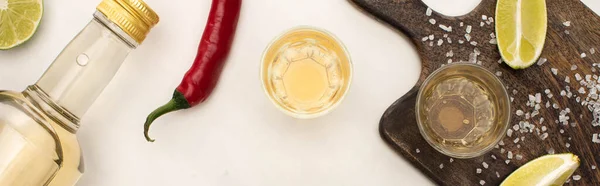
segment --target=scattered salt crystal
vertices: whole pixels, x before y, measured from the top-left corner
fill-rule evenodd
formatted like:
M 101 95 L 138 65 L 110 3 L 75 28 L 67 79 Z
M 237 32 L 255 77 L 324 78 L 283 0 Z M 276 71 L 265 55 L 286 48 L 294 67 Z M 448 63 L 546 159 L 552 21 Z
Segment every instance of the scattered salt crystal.
M 433 40 L 435 36 L 432 34 L 430 35 L 429 36 L 429 40 Z
M 583 58 L 587 57 L 586 53 L 582 53 L 581 52 L 580 57 Z
M 566 76 L 564 81 L 567 83 L 570 83 L 570 79 L 569 76 Z
M 514 100 L 514 99 L 511 95 L 510 100 L 512 103 Z
M 549 101 L 547 101 L 545 107 L 548 108 L 550 107 L 550 105 Z
M 494 45 L 499 43 L 497 43 L 497 39 L 495 38 L 491 38 L 493 39 L 490 39 L 489 43 L 491 44 L 495 44 Z
M 512 136 L 513 130 L 509 129 L 507 131 L 507 136 L 510 137 Z
M 517 116 L 522 116 L 524 114 L 522 110 L 517 110 L 516 113 Z
M 577 69 L 577 65 L 572 65 L 571 68 L 571 70 L 576 70 Z
M 502 64 L 502 59 L 499 59 L 497 62 L 500 64 L 501 62 Z
M 482 169 L 478 168 L 476 170 L 477 175 L 478 173 L 479 175 L 482 171 Z
M 479 184 L 480 182 L 480 185 L 485 185 L 486 182 L 484 180 L 480 180 Z
M 540 58 L 537 62 L 536 64 L 539 66 L 540 66 L 547 62 L 547 59 L 545 58 Z
M 463 44 L 465 42 L 461 39 L 459 39 L 458 42 L 459 44 Z
M 539 124 L 542 124 L 544 122 L 544 118 L 542 116 L 539 121 Z M 545 126 L 544 125 L 544 127 L 545 127 Z
M 505 151 L 505 149 L 503 148 L 500 149 L 501 154 L 503 154 Z
M 490 166 L 485 162 L 482 162 L 482 166 L 486 169 Z
M 441 46 L 443 44 L 443 40 L 441 39 L 440 38 L 437 42 L 437 46 Z
M 460 27 L 463 27 L 465 25 L 463 24 L 465 23 L 461 22 L 459 23 Z
M 430 20 L 429 18 L 429 23 L 432 24 L 436 24 L 436 20 L 432 18 Z
M 497 178 L 500 178 L 500 174 L 496 171 L 495 173 Z
M 451 163 L 455 160 L 453 158 L 450 158 L 449 162 Z
M 502 74 L 502 72 L 500 71 L 498 71 L 494 74 L 497 76 L 501 76 Z
M 466 29 L 466 33 L 470 34 L 472 30 L 472 26 L 471 25 L 467 25 Z
M 542 126 L 542 131 L 545 131 L 543 132 L 547 131 L 547 127 L 546 126 Z
M 490 33 L 490 37 L 492 38 L 496 38 L 495 33 Z
M 500 140 L 498 144 L 501 146 L 505 145 L 504 144 L 504 143 L 501 139 L 501 142 Z M 493 155 L 492 154 L 492 156 L 493 156 Z
M 447 26 L 440 24 L 439 23 L 439 27 L 443 30 L 447 32 L 452 32 L 452 26 Z
M 497 159 L 495 155 L 491 155 L 492 159 L 496 160 Z
M 426 36 L 427 37 L 423 37 L 422 40 L 422 41 L 426 41 L 430 38 Z
M 565 96 L 566 95 L 566 91 L 564 90 L 563 89 L 560 93 L 561 96 Z
M 552 73 L 555 75 L 557 75 L 558 71 L 559 70 L 555 68 L 551 68 Z
M 480 22 L 480 27 L 482 27 L 486 24 L 484 22 Z
M 420 153 L 420 149 L 417 148 L 416 151 L 416 153 Z
M 520 126 L 517 124 L 516 123 L 513 127 L 514 130 L 517 131 L 519 130 Z
M 433 46 L 433 42 L 431 42 L 430 41 L 429 46 Z
M 488 21 L 490 22 L 494 22 L 494 18 L 490 16 L 489 18 L 488 16 Z
M 548 136 L 548 133 L 544 133 L 540 136 L 541 140 L 545 140 Z
M 507 164 L 507 166 L 510 162 L 510 160 L 505 160 L 505 164 Z
M 563 25 L 567 27 L 569 27 L 571 25 L 571 21 L 565 21 L 567 22 L 563 22 Z
M 595 54 L 596 51 L 595 48 L 590 48 L 589 52 L 590 50 L 590 54 Z
M 591 169 L 595 170 L 597 168 L 595 167 L 597 166 L 593 165 L 592 164 Z
M 513 94 L 517 94 L 519 92 L 515 89 L 513 89 L 512 92 Z
M 428 7 L 426 11 L 426 15 L 428 16 L 431 16 L 432 14 L 432 9 Z
M 513 153 L 510 151 L 508 151 L 507 159 L 508 157 L 508 159 L 512 159 L 513 157 Z
M 585 94 L 586 92 L 584 87 L 580 87 L 578 91 L 580 94 Z
M 600 143 L 600 141 L 599 134 L 593 134 L 592 141 L 594 143 Z
M 514 157 L 518 160 L 522 160 L 523 156 L 522 158 L 522 155 L 518 154 Z
M 550 92 L 550 90 L 549 89 L 545 89 L 544 92 L 545 94 L 549 94 Z
M 535 98 L 535 102 L 539 104 L 540 102 L 541 104 L 541 94 L 540 93 L 536 93 Z
M 486 15 L 482 15 L 482 20 L 485 20 L 483 21 L 487 20 L 488 17 Z
M 444 168 L 444 164 L 443 163 L 439 165 L 439 168 L 442 169 Z
M 548 152 L 548 154 L 555 154 L 555 150 L 552 148 L 551 148 L 547 150 Z
M 565 132 L 564 131 L 563 129 L 559 129 L 561 130 L 559 131 L 561 134 Z
M 465 39 L 468 41 L 472 40 L 471 39 L 470 33 L 469 35 L 468 33 L 464 35 Z
M 478 43 L 475 41 L 471 41 L 470 44 L 474 46 L 477 46 Z
M 452 41 L 450 37 L 448 37 L 447 40 L 448 43 L 452 43 Z
M 581 179 L 581 176 L 579 175 L 573 175 L 573 178 L 572 176 L 573 180 L 577 181 Z
M 519 144 L 517 144 L 517 148 L 521 148 L 521 145 Z
M 558 104 L 554 103 L 553 102 L 553 107 L 554 109 L 558 109 L 559 108 Z
M 447 38 L 448 36 L 448 34 L 444 34 L 443 37 L 443 38 Z

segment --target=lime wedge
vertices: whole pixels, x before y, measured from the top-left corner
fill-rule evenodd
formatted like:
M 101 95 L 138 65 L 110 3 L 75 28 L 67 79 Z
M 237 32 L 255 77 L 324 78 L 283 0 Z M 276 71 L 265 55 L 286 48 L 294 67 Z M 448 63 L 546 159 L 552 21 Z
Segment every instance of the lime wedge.
M 43 4 L 42 0 L 0 0 L 0 50 L 9 49 L 19 45 L 28 40 L 35 32 L 42 17 L 43 9 Z
M 496 32 L 499 50 L 502 57 L 506 64 L 515 69 L 524 69 L 534 64 L 541 54 L 545 40 L 547 28 L 547 13 L 545 0 L 498 0 L 496 7 Z
M 580 164 L 579 159 L 577 156 L 570 153 L 565 154 L 547 155 L 538 158 L 524 165 L 508 176 L 508 178 L 502 182 L 501 186 L 511 186 L 534 185 L 538 186 L 551 185 L 563 185 L 568 178 L 570 177 Z

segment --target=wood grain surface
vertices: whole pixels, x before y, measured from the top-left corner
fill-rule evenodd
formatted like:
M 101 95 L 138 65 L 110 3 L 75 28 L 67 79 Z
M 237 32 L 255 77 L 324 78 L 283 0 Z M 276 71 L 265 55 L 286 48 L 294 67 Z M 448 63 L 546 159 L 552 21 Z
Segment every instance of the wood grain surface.
M 512 172 L 529 161 L 545 154 L 571 152 L 579 156 L 582 163 L 574 174 L 582 177 L 578 180 L 572 179 L 565 185 L 600 185 L 600 171 L 596 167 L 600 161 L 600 143 L 593 143 L 593 134 L 600 133 L 600 126 L 593 126 L 594 115 L 587 105 L 591 106 L 597 98 L 589 87 L 593 87 L 598 81 L 599 70 L 594 63 L 600 63 L 600 55 L 597 51 L 600 46 L 600 18 L 582 3 L 578 0 L 547 0 L 548 22 L 548 30 L 545 44 L 541 58 L 548 59 L 546 63 L 521 70 L 514 70 L 503 63 L 499 63 L 500 55 L 496 44 L 492 41 L 495 23 L 488 19 L 494 17 L 496 0 L 483 0 L 480 5 L 467 15 L 456 17 L 449 17 L 433 12 L 430 16 L 426 15 L 428 7 L 419 0 L 351 0 L 357 8 L 398 30 L 410 38 L 418 51 L 422 62 L 422 70 L 418 81 L 414 88 L 391 105 L 382 116 L 380 123 L 380 132 L 383 139 L 400 154 L 439 185 L 498 185 Z M 416 123 L 414 106 L 419 87 L 426 77 L 449 60 L 478 63 L 497 75 L 504 83 L 512 99 L 511 107 L 510 138 L 507 134 L 499 145 L 487 154 L 472 159 L 452 159 L 434 150 L 421 136 Z M 530 95 L 535 97 L 539 92 L 542 98 L 538 115 L 531 116 L 535 108 L 527 105 Z M 559 121 L 561 110 L 569 118 L 565 125 Z M 531 123 L 531 132 L 521 130 L 524 122 Z M 465 37 L 467 25 L 471 25 L 470 42 Z M 452 27 L 452 31 L 443 30 L 443 26 Z M 517 115 L 517 110 L 523 111 L 524 115 Z M 590 76 L 589 82 L 585 80 L 586 75 Z M 487 21 L 482 20 L 484 15 L 488 17 Z M 514 131 L 514 125 L 521 127 Z M 544 133 L 548 133 L 548 137 L 544 139 Z M 585 100 L 589 105 L 582 104 Z M 564 81 L 569 76 L 569 82 Z

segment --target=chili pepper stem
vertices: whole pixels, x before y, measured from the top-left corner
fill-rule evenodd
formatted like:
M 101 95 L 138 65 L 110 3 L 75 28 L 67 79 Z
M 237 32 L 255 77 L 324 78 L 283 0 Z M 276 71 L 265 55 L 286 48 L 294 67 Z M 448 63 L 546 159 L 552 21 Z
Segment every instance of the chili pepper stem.
M 150 142 L 154 142 L 155 140 L 149 137 L 148 133 L 151 125 L 153 121 L 164 114 L 183 109 L 186 109 L 190 107 L 189 103 L 181 93 L 177 91 L 175 91 L 173 95 L 173 97 L 169 102 L 162 106 L 158 108 L 149 114 L 144 125 L 144 135 L 147 141 Z

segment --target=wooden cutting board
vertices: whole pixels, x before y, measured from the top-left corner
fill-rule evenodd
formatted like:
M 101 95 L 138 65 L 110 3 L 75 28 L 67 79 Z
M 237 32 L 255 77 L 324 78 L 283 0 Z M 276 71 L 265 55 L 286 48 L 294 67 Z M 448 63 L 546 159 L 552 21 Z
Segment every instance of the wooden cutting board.
M 380 122 L 380 132 L 383 139 L 400 154 L 434 181 L 441 185 L 497 185 L 520 166 L 533 159 L 552 152 L 556 153 L 571 152 L 579 156 L 582 163 L 574 174 L 582 177 L 578 180 L 571 179 L 566 185 L 600 185 L 600 172 L 598 168 L 600 161 L 600 144 L 592 141 L 594 133 L 600 133 L 600 126 L 592 126 L 593 112 L 581 104 L 585 99 L 597 101 L 597 96 L 591 95 L 589 88 L 580 83 L 579 76 L 585 81 L 586 75 L 590 75 L 590 84 L 598 83 L 596 75 L 600 75 L 600 69 L 592 64 L 600 62 L 600 18 L 578 0 L 547 0 L 548 20 L 548 30 L 545 46 L 541 57 L 548 60 L 540 66 L 535 65 L 524 70 L 513 70 L 505 64 L 498 62 L 500 58 L 499 52 L 491 34 L 495 33 L 494 24 L 488 17 L 494 17 L 496 0 L 483 0 L 480 5 L 467 15 L 456 17 L 449 17 L 433 12 L 430 16 L 426 14 L 428 7 L 419 0 L 351 0 L 357 7 L 401 32 L 411 39 L 419 53 L 422 63 L 422 70 L 418 81 L 412 90 L 392 104 L 383 115 Z M 510 138 L 506 135 L 499 146 L 487 154 L 471 159 L 453 159 L 436 151 L 422 138 L 417 127 L 414 107 L 418 89 L 426 77 L 449 60 L 453 62 L 468 61 L 479 63 L 486 68 L 500 77 L 512 98 L 510 127 L 512 131 Z M 541 97 L 539 114 L 527 119 L 525 115 L 517 116 L 518 109 L 530 115 L 536 109 L 526 105 L 530 96 L 535 96 L 538 92 Z M 522 128 L 521 121 L 531 123 L 532 132 L 515 130 L 513 124 Z M 567 108 L 570 112 L 564 115 L 570 117 L 566 125 L 558 121 L 561 111 L 566 112 Z M 465 37 L 467 25 L 471 25 L 470 42 Z M 480 53 L 474 60 L 476 49 Z M 544 133 L 548 133 L 548 137 L 544 139 Z M 554 96 L 549 97 L 546 90 Z M 565 95 L 561 96 L 561 91 L 565 91 Z M 569 83 L 564 81 L 569 76 Z M 566 86 L 570 87 L 567 93 Z M 452 31 L 448 31 L 451 25 Z

